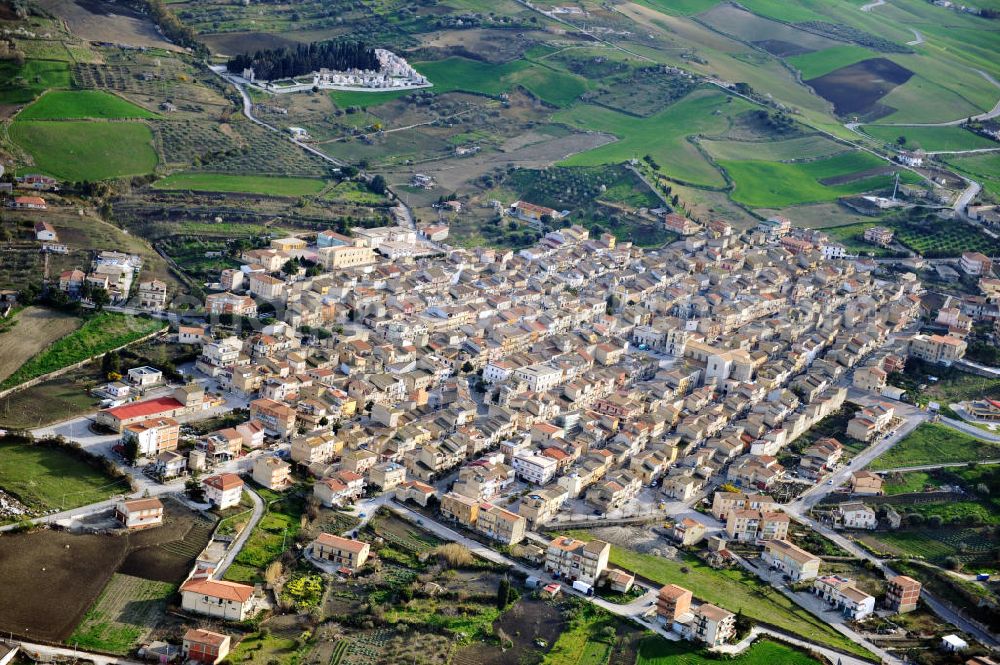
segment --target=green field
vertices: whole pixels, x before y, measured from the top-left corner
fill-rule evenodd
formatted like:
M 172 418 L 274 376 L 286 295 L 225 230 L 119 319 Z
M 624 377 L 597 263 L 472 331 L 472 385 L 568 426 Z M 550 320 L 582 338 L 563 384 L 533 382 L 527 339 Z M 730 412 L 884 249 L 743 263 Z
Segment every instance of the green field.
M 404 90 L 366 91 L 344 91 L 334 90 L 329 93 L 335 105 L 341 108 L 356 107 L 365 108 L 379 105 L 407 95 L 421 92 L 421 90 Z
M 42 60 L 28 60 L 22 66 L 10 61 L 0 61 L 0 104 L 19 104 L 29 102 L 46 89 L 53 88 L 66 88 L 71 85 L 70 70 L 67 62 Z
M 620 163 L 649 154 L 656 160 L 664 174 L 693 184 L 718 187 L 726 185 L 722 175 L 686 138 L 696 134 L 722 135 L 729 129 L 735 116 L 751 108 L 749 103 L 712 89 L 703 88 L 695 91 L 657 114 L 644 118 L 637 118 L 592 105 L 579 104 L 554 114 L 554 120 L 585 130 L 604 132 L 619 137 L 616 142 L 569 157 L 560 164 L 567 166 L 593 166 L 611 163 Z
M 37 511 L 69 509 L 104 500 L 129 489 L 127 481 L 121 479 L 115 480 L 60 448 L 48 445 L 4 442 L 0 439 L 0 488 L 14 495 L 29 508 Z
M 985 190 L 994 196 L 1000 198 L 1000 152 L 961 156 L 949 156 L 946 162 L 960 172 L 970 176 L 979 181 Z
M 889 175 L 864 176 L 865 171 L 889 166 L 886 162 L 868 153 L 860 152 L 851 152 L 825 159 L 795 164 L 749 160 L 742 161 L 720 160 L 720 164 L 726 169 L 735 184 L 732 196 L 734 200 L 754 207 L 773 208 L 834 200 L 842 196 L 861 193 L 883 188 L 891 184 L 893 178 Z M 823 185 L 820 180 L 856 174 L 862 177 L 841 184 Z M 907 171 L 900 173 L 900 180 L 906 182 L 919 182 L 919 177 Z
M 170 175 L 156 182 L 152 187 L 163 190 L 181 190 L 238 193 L 254 193 L 264 195 L 298 197 L 318 194 L 325 187 L 325 182 L 317 178 L 258 176 L 254 175 L 237 175 L 201 172 L 190 172 Z
M 785 58 L 786 61 L 800 71 L 803 80 L 808 80 L 820 77 L 837 69 L 868 59 L 878 57 L 878 54 L 866 48 L 854 45 L 844 45 L 842 46 L 835 46 L 821 50 Z
M 13 141 L 31 155 L 38 170 L 55 177 L 74 182 L 98 180 L 151 173 L 157 165 L 157 155 L 153 148 L 153 136 L 148 126 L 135 122 L 118 122 L 114 123 L 89 121 L 52 122 L 48 121 L 16 121 L 8 128 Z
M 639 647 L 636 665 L 709 665 L 720 662 L 718 657 L 694 648 L 689 642 L 674 642 L 665 640 L 659 637 L 652 636 L 644 639 Z M 759 639 L 748 650 L 737 656 L 724 660 L 733 665 L 816 665 L 820 662 L 803 652 L 784 644 L 765 639 Z
M 30 359 L 0 385 L 0 389 L 5 389 L 89 358 L 93 356 L 130 343 L 166 326 L 165 322 L 114 313 L 104 312 L 90 317 L 75 331 L 57 341 Z
M 992 444 L 938 423 L 924 423 L 885 453 L 873 461 L 869 468 L 879 470 L 939 463 L 964 462 L 1000 458 L 1000 444 Z
M 675 583 L 691 590 L 696 597 L 734 612 L 741 611 L 748 617 L 843 651 L 869 658 L 870 654 L 794 603 L 780 592 L 741 569 L 716 570 L 692 556 L 684 556 L 679 560 L 664 558 L 618 547 L 612 545 L 610 563 L 659 584 Z M 581 531 L 568 534 L 586 540 L 591 538 L 589 532 Z
M 514 86 L 521 85 L 543 100 L 555 106 L 561 107 L 569 104 L 586 90 L 586 82 L 580 77 L 522 60 L 517 60 L 501 64 L 494 64 L 455 56 L 438 61 L 414 63 L 415 68 L 430 79 L 434 86 L 429 91 L 439 94 L 454 91 L 462 91 L 490 95 L 496 95 L 510 91 Z
M 883 142 L 894 144 L 901 135 L 906 138 L 905 148 L 910 149 L 920 148 L 928 152 L 969 150 L 985 148 L 1000 148 L 1000 143 L 978 135 L 972 132 L 957 126 L 933 127 L 901 127 L 870 125 L 865 125 L 862 129 L 865 133 Z
M 722 141 L 704 139 L 700 144 L 717 160 L 746 160 L 787 161 L 834 156 L 852 149 L 848 146 L 838 143 L 818 134 L 812 134 L 781 140 L 747 141 L 726 140 Z
M 53 91 L 45 94 L 18 114 L 18 118 L 22 120 L 105 119 L 147 119 L 160 117 L 154 113 L 114 95 L 96 90 L 83 90 L 79 91 Z
M 175 591 L 176 585 L 115 573 L 109 582 L 67 642 L 81 649 L 91 649 L 120 654 L 128 654 L 139 645 L 139 641 L 158 623 L 166 609 L 167 602 Z

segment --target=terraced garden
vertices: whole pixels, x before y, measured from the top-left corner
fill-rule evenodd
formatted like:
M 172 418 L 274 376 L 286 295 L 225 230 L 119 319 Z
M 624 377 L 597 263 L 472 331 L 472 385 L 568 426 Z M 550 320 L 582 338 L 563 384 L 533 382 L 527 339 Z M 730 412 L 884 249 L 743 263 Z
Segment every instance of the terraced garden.
M 153 581 L 127 575 L 115 574 L 75 631 L 67 641 L 82 649 L 91 649 L 120 654 L 129 654 L 149 632 L 162 620 L 169 597 L 176 591 L 176 585 Z

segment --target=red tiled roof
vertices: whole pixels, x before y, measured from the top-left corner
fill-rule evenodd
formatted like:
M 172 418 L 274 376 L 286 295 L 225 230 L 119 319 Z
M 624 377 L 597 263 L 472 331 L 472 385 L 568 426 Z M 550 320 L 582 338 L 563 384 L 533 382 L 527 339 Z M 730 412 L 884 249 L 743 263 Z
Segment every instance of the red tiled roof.
M 151 416 L 185 407 L 181 402 L 172 397 L 162 397 L 123 405 L 106 409 L 102 411 L 120 420 L 129 420 L 133 418 Z
M 244 603 L 252 597 L 254 589 L 250 586 L 233 582 L 202 579 L 190 579 L 181 586 L 182 593 L 188 591 L 210 597 L 236 601 Z

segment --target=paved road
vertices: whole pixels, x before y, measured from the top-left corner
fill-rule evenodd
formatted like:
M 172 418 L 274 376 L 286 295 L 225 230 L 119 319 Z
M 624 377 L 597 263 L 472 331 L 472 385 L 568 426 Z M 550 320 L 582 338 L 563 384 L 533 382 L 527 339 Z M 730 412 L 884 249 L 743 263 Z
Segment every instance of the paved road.
M 901 473 L 917 471 L 922 471 L 946 468 L 963 467 L 968 466 L 968 462 L 954 462 L 950 463 L 942 463 L 886 469 L 881 469 L 876 472 L 880 474 L 895 473 Z M 995 465 L 1000 464 L 1000 458 L 991 460 L 977 461 L 976 464 L 983 465 Z
M 42 662 L 56 659 L 63 660 L 69 659 L 76 660 L 80 659 L 90 661 L 98 665 L 150 665 L 132 659 L 107 656 L 69 648 L 63 648 L 26 642 L 19 642 L 20 650 L 31 659 Z
M 216 567 L 214 576 L 218 579 L 222 579 L 226 571 L 239 553 L 249 538 L 253 530 L 264 514 L 265 505 L 263 500 L 258 493 L 247 487 L 244 488 L 250 497 L 253 503 L 253 511 L 249 521 L 228 550 L 226 554 Z
M 877 7 L 882 6 L 886 4 L 886 0 L 875 0 L 875 2 L 869 3 L 864 5 L 859 8 L 861 12 L 869 12 L 873 9 Z
M 974 425 L 963 421 L 941 416 L 940 421 L 941 423 L 967 434 L 994 443 L 1000 443 L 1000 435 L 980 428 Z

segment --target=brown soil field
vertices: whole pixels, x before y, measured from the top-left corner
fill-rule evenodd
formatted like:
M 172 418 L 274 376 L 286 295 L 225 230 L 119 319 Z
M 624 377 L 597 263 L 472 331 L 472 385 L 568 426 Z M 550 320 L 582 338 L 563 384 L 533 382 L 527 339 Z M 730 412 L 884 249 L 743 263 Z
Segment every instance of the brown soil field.
M 7 378 L 29 359 L 57 340 L 65 336 L 80 326 L 82 320 L 69 314 L 44 308 L 31 306 L 18 313 L 13 321 L 5 323 L 11 327 L 0 334 L 0 382 Z
M 39 0 L 39 6 L 65 21 L 74 35 L 87 41 L 106 42 L 136 46 L 157 47 L 180 52 L 181 48 L 165 40 L 151 21 L 131 10 L 123 3 L 110 4 L 99 0 L 78 0 L 74 2 L 66 0 Z
M 70 635 L 105 585 L 128 550 L 128 538 L 91 535 L 76 535 L 50 530 L 43 530 L 34 533 L 7 535 L 0 538 L 0 568 L 3 572 L 4 584 L 0 585 L 0 631 L 55 641 L 63 640 Z
M 500 618 L 497 624 L 513 642 L 513 648 L 502 651 L 499 647 L 480 643 L 471 645 L 459 650 L 452 661 L 456 665 L 505 665 L 540 662 L 544 653 L 548 651 L 555 642 L 565 625 L 557 606 L 541 600 L 523 598 Z M 543 639 L 549 646 L 541 649 L 536 643 L 536 639 Z
M 896 87 L 905 83 L 912 77 L 913 72 L 886 58 L 872 58 L 833 71 L 820 77 L 806 81 L 816 93 L 834 105 L 835 112 L 842 116 L 857 114 L 872 118 L 886 115 L 894 110 L 877 103 Z
M 53 641 L 64 640 L 70 635 L 115 571 L 155 580 L 178 583 L 185 577 L 196 555 L 207 542 L 210 528 L 204 528 L 205 520 L 175 501 L 165 500 L 166 520 L 164 526 L 130 534 L 112 535 L 76 534 L 48 529 L 0 537 L 0 566 L 4 583 L 0 587 L 0 631 Z

